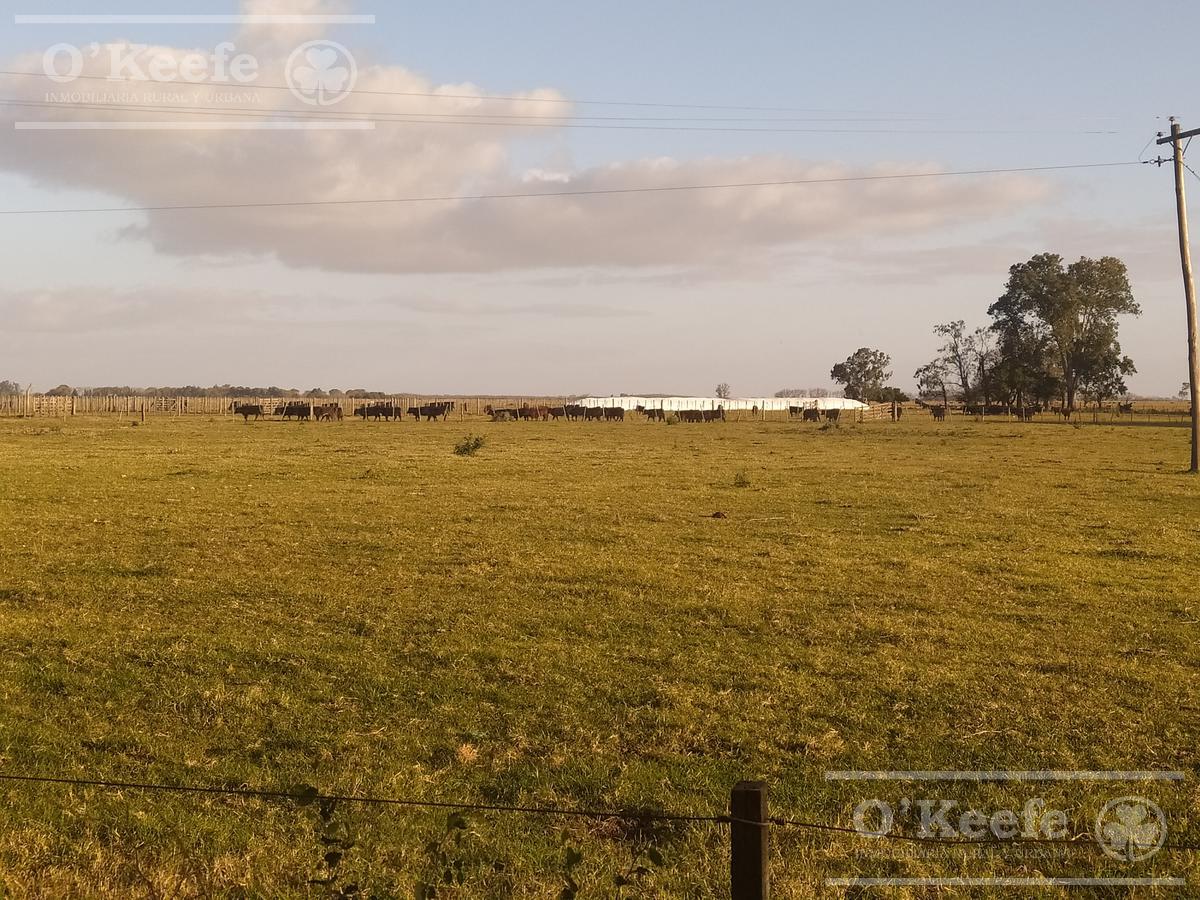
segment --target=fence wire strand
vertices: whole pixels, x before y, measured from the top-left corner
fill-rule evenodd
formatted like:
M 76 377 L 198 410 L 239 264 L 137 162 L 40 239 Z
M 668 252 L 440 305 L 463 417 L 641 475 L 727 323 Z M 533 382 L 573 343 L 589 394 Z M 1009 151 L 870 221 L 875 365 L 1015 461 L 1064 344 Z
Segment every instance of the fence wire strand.
M 333 793 L 326 794 L 307 787 L 282 790 L 196 785 L 174 785 L 151 782 L 122 781 L 0 773 L 0 782 L 101 788 L 111 790 L 139 790 L 198 795 L 243 797 L 268 800 L 287 800 L 307 803 L 324 802 L 446 810 L 492 812 L 605 820 L 684 822 L 728 825 L 737 824 L 759 827 L 763 826 L 851 835 L 862 839 L 946 846 L 1002 848 L 1029 845 L 1069 845 L 1099 849 L 1094 840 L 1087 835 L 1061 839 L 1049 838 L 951 838 L 887 833 L 880 835 L 845 826 L 772 816 L 762 822 L 725 815 L 684 814 L 635 810 L 606 810 L 476 803 Z M 1200 845 L 1184 844 L 1165 844 L 1161 849 L 1188 852 L 1200 851 Z

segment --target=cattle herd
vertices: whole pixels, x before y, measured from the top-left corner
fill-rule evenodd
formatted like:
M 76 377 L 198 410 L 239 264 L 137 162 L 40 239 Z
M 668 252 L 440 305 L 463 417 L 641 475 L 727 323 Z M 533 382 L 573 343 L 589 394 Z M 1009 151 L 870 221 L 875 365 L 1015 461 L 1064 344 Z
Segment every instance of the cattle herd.
M 485 406 L 482 411 L 494 421 L 624 421 L 628 412 L 623 407 L 585 406 L 580 404 L 546 405 L 524 405 L 518 406 Z M 339 403 L 316 404 L 309 401 L 287 401 L 273 405 L 234 401 L 229 408 L 235 415 L 241 415 L 246 421 L 274 416 L 287 420 L 342 421 L 345 413 Z M 405 407 L 397 402 L 367 402 L 354 409 L 352 414 L 365 420 L 401 420 L 407 415 L 418 421 L 446 420 L 457 408 L 457 401 L 441 401 Z M 959 409 L 964 415 L 978 417 L 1016 417 L 1025 420 L 1045 410 L 1069 421 L 1075 411 L 1062 406 L 1045 407 L 1036 405 L 1019 408 L 997 405 L 967 404 Z M 695 409 L 669 410 L 638 406 L 632 411 L 651 421 L 665 422 L 669 420 L 685 423 L 704 423 L 727 420 L 723 405 L 709 410 Z M 828 421 L 838 423 L 842 410 L 837 408 L 821 410 L 806 406 L 788 406 L 789 418 L 810 422 Z M 945 421 L 949 410 L 946 406 L 928 404 L 918 400 L 917 405 L 928 410 L 936 422 Z M 1133 415 L 1133 403 L 1120 403 L 1117 407 L 1117 415 Z M 893 416 L 898 419 L 903 408 L 897 403 L 893 407 Z M 757 405 L 752 411 L 752 416 L 758 416 Z
M 244 420 L 261 419 L 269 415 L 275 415 L 285 420 L 343 421 L 344 415 L 341 405 L 337 403 L 315 404 L 305 401 L 280 403 L 270 414 L 264 404 L 233 402 L 229 408 L 234 414 L 243 416 Z M 393 403 L 371 403 L 355 409 L 353 414 L 367 420 L 399 420 L 406 413 L 418 420 L 446 419 L 455 406 L 453 401 L 409 407 L 406 411 L 401 405 Z
M 821 410 L 813 408 L 797 406 L 789 406 L 788 410 L 789 418 L 800 418 L 806 422 L 819 422 L 823 414 L 827 420 L 835 423 L 839 421 L 841 410 L 837 408 L 833 409 Z
M 627 411 L 621 407 L 584 406 L 579 404 L 551 405 L 525 405 L 509 407 L 486 405 L 482 411 L 494 421 L 543 421 L 564 419 L 570 421 L 625 421 Z M 341 405 L 336 403 L 314 404 L 307 401 L 289 401 L 271 408 L 261 403 L 235 402 L 228 408 L 246 421 L 276 416 L 283 420 L 343 421 L 344 415 Z M 406 414 L 419 421 L 445 420 L 457 408 L 455 400 L 406 407 L 393 402 L 372 402 L 354 409 L 353 415 L 365 420 L 401 420 Z M 639 406 L 633 411 L 652 421 L 666 422 L 671 415 L 681 422 L 703 422 L 726 421 L 726 414 L 723 405 L 711 410 L 682 410 L 669 412 L 662 409 Z
M 1022 420 L 1028 420 L 1045 410 L 1068 422 L 1076 411 L 1063 405 L 1053 406 L 1047 410 L 1041 404 L 1027 405 L 1022 407 L 994 404 L 967 404 L 960 408 L 963 415 L 975 417 L 1007 417 L 1014 416 Z M 935 421 L 944 421 L 948 411 L 946 405 L 930 405 L 918 401 L 918 405 L 927 408 Z M 1134 407 L 1132 402 L 1117 404 L 1117 415 L 1132 415 Z
M 494 421 L 538 420 L 542 421 L 564 419 L 571 421 L 625 421 L 626 410 L 622 407 L 583 406 L 576 403 L 557 406 L 544 406 L 496 407 L 488 404 L 483 411 Z M 722 421 L 726 419 L 724 407 L 720 406 L 712 410 L 681 410 L 670 413 L 660 408 L 637 406 L 634 411 L 650 421 L 666 422 L 669 415 L 673 415 L 681 422 L 705 422 Z

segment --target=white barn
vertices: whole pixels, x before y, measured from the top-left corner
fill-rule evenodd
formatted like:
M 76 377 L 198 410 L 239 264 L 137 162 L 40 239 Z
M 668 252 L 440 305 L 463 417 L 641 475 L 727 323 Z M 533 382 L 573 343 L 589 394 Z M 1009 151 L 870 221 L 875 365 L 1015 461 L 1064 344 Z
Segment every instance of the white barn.
M 841 398 L 809 398 L 803 397 L 781 398 L 733 398 L 725 399 L 714 397 L 660 397 L 611 396 L 607 397 L 585 397 L 576 402 L 585 407 L 619 407 L 629 411 L 641 407 L 668 411 L 685 410 L 714 410 L 721 406 L 727 411 L 743 410 L 750 411 L 756 407 L 761 411 L 788 411 L 789 407 L 822 410 L 854 410 L 867 409 L 868 405 L 856 400 Z

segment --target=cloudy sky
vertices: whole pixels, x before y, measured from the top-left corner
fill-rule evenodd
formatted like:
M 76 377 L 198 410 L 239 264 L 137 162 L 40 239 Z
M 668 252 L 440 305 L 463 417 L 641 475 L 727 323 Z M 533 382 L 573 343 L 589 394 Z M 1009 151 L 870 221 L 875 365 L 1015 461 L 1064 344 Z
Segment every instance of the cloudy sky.
M 959 318 L 981 325 L 1012 264 L 1039 252 L 1124 258 L 1145 315 L 1123 324 L 1123 343 L 1141 370 L 1130 386 L 1140 393 L 1175 394 L 1187 368 L 1170 169 L 1145 165 L 936 178 L 845 180 L 865 176 L 1136 161 L 1169 113 L 1200 125 L 1188 55 L 1200 8 L 1188 3 L 1024 2 L 997 4 L 859 2 L 842 4 L 659 2 L 388 3 L 276 0 L 169 5 L 171 15 L 375 15 L 376 23 L 26 23 L 17 16 L 163 14 L 163 3 L 0 3 L 0 209 L 21 210 L 304 203 L 315 204 L 0 216 L 5 275 L 0 284 L 0 377 L 35 384 L 278 384 L 438 393 L 705 392 L 725 380 L 742 396 L 827 384 L 830 365 L 864 344 L 890 352 L 898 385 L 934 353 L 933 324 Z M 337 99 L 344 59 L 294 51 L 317 39 L 343 44 L 358 69 L 353 93 Z M 253 59 L 253 76 L 230 86 L 212 75 L 218 55 Z M 781 181 L 817 182 L 695 191 L 579 192 Z M 79 48 L 80 79 L 56 82 L 42 75 L 48 49 L 64 75 L 74 59 L 65 45 Z M 162 84 L 104 81 L 114 68 L 126 77 L 194 75 Z M 326 90 L 324 107 L 304 102 L 314 76 Z M 572 196 L 453 199 L 568 191 Z

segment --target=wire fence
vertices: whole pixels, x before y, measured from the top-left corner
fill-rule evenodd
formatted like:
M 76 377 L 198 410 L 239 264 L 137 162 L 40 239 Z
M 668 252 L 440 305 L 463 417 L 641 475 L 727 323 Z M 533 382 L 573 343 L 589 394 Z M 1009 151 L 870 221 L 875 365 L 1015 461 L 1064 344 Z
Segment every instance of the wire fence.
M 34 775 L 0 772 L 0 782 L 13 784 L 99 788 L 109 790 L 133 790 L 191 795 L 212 795 L 309 803 L 322 801 L 373 806 L 404 807 L 420 809 L 491 812 L 537 816 L 609 820 L 650 821 L 764 826 L 849 835 L 863 840 L 943 845 L 984 846 L 1058 845 L 1069 844 L 1099 848 L 1091 835 L 1084 834 L 1063 838 L 998 837 L 994 836 L 953 838 L 867 831 L 849 826 L 770 816 L 760 819 L 746 819 L 730 814 L 701 814 L 629 809 L 601 809 L 524 805 L 513 805 L 322 792 L 308 785 L 281 789 L 259 789 L 241 786 L 169 784 L 153 782 Z M 1200 844 L 1176 844 L 1164 844 L 1162 850 L 1200 852 Z
M 310 880 L 310 884 L 334 885 L 336 870 L 344 853 L 354 842 L 339 844 L 332 811 L 340 804 L 450 811 L 446 828 L 466 828 L 465 818 L 452 825 L 457 815 L 468 812 L 484 812 L 550 818 L 555 817 L 624 822 L 644 827 L 652 822 L 716 826 L 728 830 L 730 900 L 767 900 L 771 894 L 771 834 L 773 830 L 811 834 L 829 834 L 869 842 L 995 851 L 1028 846 L 1052 846 L 1102 853 L 1101 835 L 1077 834 L 1061 837 L 1000 836 L 992 832 L 954 837 L 888 831 L 881 833 L 844 825 L 768 815 L 766 783 L 739 781 L 730 792 L 729 813 L 698 814 L 639 809 L 566 808 L 541 805 L 515 805 L 322 792 L 309 784 L 285 789 L 258 789 L 247 786 L 194 785 L 0 772 L 0 783 L 28 787 L 72 787 L 122 791 L 142 791 L 200 796 L 225 796 L 294 803 L 298 807 L 316 806 L 323 825 L 324 843 L 335 848 L 325 854 L 328 878 Z M 1163 842 L 1155 852 L 1193 853 L 1200 851 L 1200 845 Z M 446 875 L 451 878 L 459 861 L 451 862 Z M 346 888 L 353 896 L 359 893 L 358 884 Z M 1184 883 L 1182 879 L 1171 878 L 1170 884 Z M 939 879 L 912 879 L 916 883 Z M 661 862 L 661 854 L 654 850 L 655 858 Z M 335 890 L 333 896 L 349 895 Z

